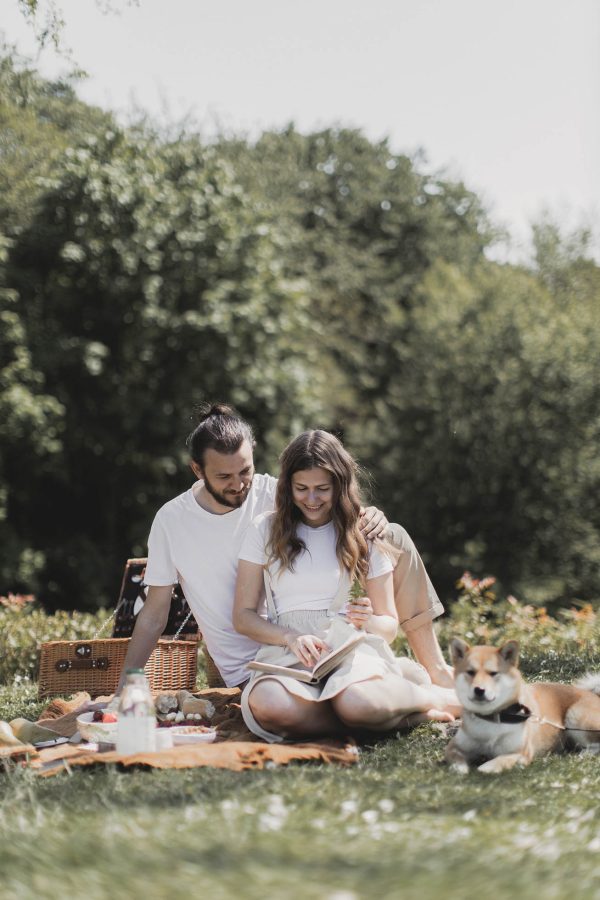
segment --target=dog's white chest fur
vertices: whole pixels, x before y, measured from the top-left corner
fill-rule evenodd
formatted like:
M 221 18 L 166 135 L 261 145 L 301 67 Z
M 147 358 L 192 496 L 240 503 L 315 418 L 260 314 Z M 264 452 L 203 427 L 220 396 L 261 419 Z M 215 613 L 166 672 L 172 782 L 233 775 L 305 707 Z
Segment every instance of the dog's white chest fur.
M 459 749 L 468 755 L 479 755 L 491 758 L 502 755 L 521 752 L 524 744 L 526 723 L 500 723 L 481 718 L 467 710 L 463 710 L 463 717 L 461 726 L 454 740 Z

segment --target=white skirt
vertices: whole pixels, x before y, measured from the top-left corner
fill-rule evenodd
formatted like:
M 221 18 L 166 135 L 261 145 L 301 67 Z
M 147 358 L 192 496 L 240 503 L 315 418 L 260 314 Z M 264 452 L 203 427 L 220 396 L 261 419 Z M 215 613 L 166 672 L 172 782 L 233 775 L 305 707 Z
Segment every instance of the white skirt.
M 409 680 L 415 684 L 426 686 L 431 684 L 430 676 L 423 666 L 407 658 L 396 657 L 385 640 L 380 636 L 365 632 L 363 640 L 345 657 L 337 668 L 317 684 L 309 684 L 288 676 L 254 672 L 244 690 L 240 701 L 244 721 L 249 730 L 267 742 L 280 742 L 285 739 L 280 735 L 266 731 L 253 716 L 249 703 L 250 693 L 259 681 L 272 678 L 283 685 L 288 692 L 306 701 L 318 703 L 329 701 L 349 686 L 363 681 L 392 675 Z M 280 614 L 277 624 L 303 634 L 315 634 L 335 648 L 355 629 L 342 617 L 328 618 L 326 610 L 314 611 L 297 611 Z M 273 645 L 263 645 L 256 657 L 262 662 L 305 668 L 296 656 L 286 648 Z

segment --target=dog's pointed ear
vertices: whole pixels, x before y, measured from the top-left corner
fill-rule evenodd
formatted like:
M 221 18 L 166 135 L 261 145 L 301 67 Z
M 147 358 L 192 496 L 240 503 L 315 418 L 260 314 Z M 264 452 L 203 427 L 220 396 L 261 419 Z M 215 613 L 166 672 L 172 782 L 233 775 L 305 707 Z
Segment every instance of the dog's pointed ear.
M 519 659 L 519 642 L 516 640 L 509 640 L 500 647 L 499 652 L 500 655 L 504 661 L 513 666 L 517 666 Z
M 470 645 L 463 640 L 455 636 L 450 643 L 451 658 L 454 666 L 465 658 L 470 649 Z

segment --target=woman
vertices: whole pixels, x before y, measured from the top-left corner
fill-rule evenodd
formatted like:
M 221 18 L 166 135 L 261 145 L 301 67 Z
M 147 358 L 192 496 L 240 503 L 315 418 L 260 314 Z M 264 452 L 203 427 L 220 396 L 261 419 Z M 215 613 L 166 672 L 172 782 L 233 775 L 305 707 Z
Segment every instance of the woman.
M 258 655 L 270 663 L 311 667 L 323 653 L 339 644 L 353 627 L 364 630 L 364 638 L 332 674 L 315 686 L 284 675 L 255 673 L 242 693 L 242 710 L 247 727 L 265 740 L 275 741 L 335 734 L 350 727 L 385 730 L 426 720 L 450 721 L 458 707 L 454 691 L 433 685 L 426 669 L 410 660 L 395 658 L 388 646 L 397 635 L 398 621 L 394 603 L 392 579 L 393 564 L 382 547 L 368 544 L 358 528 L 360 501 L 354 460 L 334 436 L 321 430 L 304 432 L 289 444 L 282 454 L 275 511 L 258 517 L 248 529 L 240 554 L 233 621 L 236 630 L 267 646 Z M 355 579 L 367 595 L 346 603 L 344 621 L 335 611 L 343 598 L 344 602 Z M 266 587 L 270 621 L 258 615 Z

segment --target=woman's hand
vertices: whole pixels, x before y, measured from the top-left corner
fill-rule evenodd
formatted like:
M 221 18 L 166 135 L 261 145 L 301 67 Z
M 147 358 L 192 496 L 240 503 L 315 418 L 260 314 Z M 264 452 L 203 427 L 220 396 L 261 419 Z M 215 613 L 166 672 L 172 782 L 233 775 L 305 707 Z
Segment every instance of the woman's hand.
M 351 599 L 347 603 L 346 619 L 359 630 L 365 630 L 370 619 L 373 614 L 373 609 L 371 601 L 367 596 Z
M 329 652 L 331 648 L 326 643 L 316 636 L 311 634 L 301 635 L 291 634 L 286 637 L 286 646 L 297 656 L 300 661 L 309 668 L 313 667 L 323 654 Z

